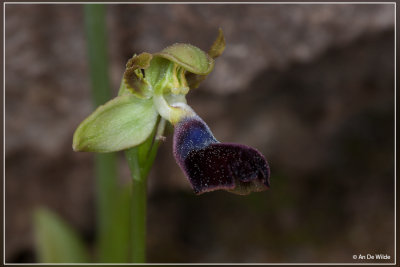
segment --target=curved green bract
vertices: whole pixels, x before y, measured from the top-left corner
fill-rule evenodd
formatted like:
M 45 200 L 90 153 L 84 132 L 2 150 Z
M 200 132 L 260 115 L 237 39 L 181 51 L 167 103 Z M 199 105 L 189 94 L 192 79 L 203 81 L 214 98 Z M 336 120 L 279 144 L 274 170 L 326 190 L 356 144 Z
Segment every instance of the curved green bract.
M 131 94 L 116 97 L 108 102 L 104 105 L 99 107 L 86 119 L 82 122 L 74 133 L 73 142 L 73 149 L 76 151 L 101 152 L 112 152 L 122 150 L 133 147 L 145 141 L 154 128 L 156 123 L 158 114 L 153 104 L 153 99 L 140 99 Z
M 192 73 L 201 75 L 205 75 L 209 74 L 212 70 L 214 66 L 214 61 L 208 54 L 204 52 L 200 49 L 192 45 L 188 44 L 176 43 L 162 50 L 161 52 L 155 54 L 153 55 L 165 58 L 177 64 Z

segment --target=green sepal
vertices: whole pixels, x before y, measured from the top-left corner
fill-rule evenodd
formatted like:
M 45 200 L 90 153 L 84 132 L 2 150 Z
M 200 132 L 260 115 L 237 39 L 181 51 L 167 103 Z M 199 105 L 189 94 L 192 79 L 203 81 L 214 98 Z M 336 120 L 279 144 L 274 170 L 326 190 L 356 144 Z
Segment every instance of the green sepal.
M 43 208 L 40 208 L 34 211 L 34 234 L 36 246 L 38 262 L 47 263 L 85 263 L 89 261 L 89 255 L 87 250 L 80 237 L 72 227 L 54 213 L 47 209 Z
M 126 69 L 124 73 L 123 80 L 121 87 L 125 87 L 127 89 L 132 93 L 141 98 L 150 98 L 151 96 L 152 89 L 150 85 L 144 78 L 141 70 L 149 67 L 152 59 L 152 55 L 145 52 L 138 55 L 134 55 L 131 59 L 129 59 L 126 65 Z
M 220 27 L 218 36 L 210 48 L 208 52 L 208 54 L 211 58 L 215 59 L 221 55 L 225 49 L 226 44 L 222 29 Z M 191 89 L 193 89 L 199 87 L 200 83 L 208 76 L 206 75 L 201 75 L 194 73 L 187 73 L 186 76 L 187 83 Z
M 145 141 L 152 131 L 156 123 L 158 114 L 153 104 L 152 99 L 140 99 L 131 94 L 125 94 L 117 97 L 107 102 L 106 104 L 99 107 L 87 118 L 82 122 L 74 133 L 73 142 L 73 149 L 76 151 L 99 152 L 101 153 L 119 151 L 133 147 Z
M 214 60 L 206 53 L 197 47 L 189 44 L 176 43 L 164 49 L 160 52 L 153 55 L 162 57 L 171 61 L 177 64 L 182 67 L 189 72 L 201 75 L 205 75 L 209 74 L 212 70 L 214 66 Z

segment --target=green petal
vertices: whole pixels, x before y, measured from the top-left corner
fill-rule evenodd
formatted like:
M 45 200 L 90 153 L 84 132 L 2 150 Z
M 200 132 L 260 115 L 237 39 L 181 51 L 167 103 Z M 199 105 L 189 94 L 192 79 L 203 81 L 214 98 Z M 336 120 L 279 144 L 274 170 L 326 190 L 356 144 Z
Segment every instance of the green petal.
M 208 54 L 204 52 L 200 49 L 192 45 L 188 44 L 177 43 L 166 48 L 158 53 L 154 54 L 154 56 L 159 56 L 167 59 L 181 66 L 188 71 L 195 74 L 204 75 L 209 74 L 212 70 L 214 66 L 214 61 Z
M 213 58 L 214 59 L 218 57 L 222 54 L 225 49 L 226 44 L 222 29 L 220 27 L 219 29 L 219 33 L 217 38 L 214 42 L 212 46 L 210 48 L 208 52 L 209 56 Z
M 145 69 L 149 67 L 152 56 L 151 54 L 144 52 L 139 55 L 135 55 L 130 59 L 128 61 L 126 65 L 126 69 L 124 73 L 123 80 L 121 86 L 124 90 L 128 89 L 132 93 L 141 98 L 151 98 L 151 91 L 152 91 L 151 87 L 144 78 L 141 69 Z
M 75 132 L 73 139 L 73 149 L 76 151 L 101 152 L 112 152 L 122 150 L 133 147 L 143 142 L 151 133 L 156 123 L 158 113 L 153 105 L 152 99 L 140 99 L 131 94 L 119 96 L 111 100 L 104 105 L 99 107 L 86 119 L 81 123 Z
M 127 63 L 126 66 L 127 70 L 128 68 L 141 69 L 145 69 L 149 67 L 150 66 L 150 62 L 152 58 L 152 55 L 148 53 L 144 52 L 136 56 L 135 54 Z

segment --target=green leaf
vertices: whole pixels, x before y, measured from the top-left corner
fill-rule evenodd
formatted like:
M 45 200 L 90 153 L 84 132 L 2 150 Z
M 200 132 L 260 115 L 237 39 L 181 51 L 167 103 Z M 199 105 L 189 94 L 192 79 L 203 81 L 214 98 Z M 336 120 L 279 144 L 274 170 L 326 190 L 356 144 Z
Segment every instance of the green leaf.
M 156 123 L 158 113 L 154 107 L 152 99 L 140 99 L 131 94 L 127 94 L 116 97 L 105 104 L 99 107 L 87 118 L 82 122 L 74 133 L 73 142 L 73 149 L 77 151 L 102 152 L 112 152 L 122 150 L 133 147 L 145 141 L 152 131 Z
M 34 230 L 38 261 L 46 263 L 83 263 L 88 262 L 88 254 L 84 245 L 75 231 L 65 222 L 55 214 L 49 210 L 44 208 L 40 208 L 35 211 L 34 216 Z
M 190 72 L 201 75 L 205 75 L 209 74 L 212 70 L 214 66 L 214 60 L 206 53 L 197 47 L 189 44 L 176 43 L 162 50 L 161 52 L 154 54 L 154 56 L 159 56 L 167 59 L 177 64 L 185 69 Z

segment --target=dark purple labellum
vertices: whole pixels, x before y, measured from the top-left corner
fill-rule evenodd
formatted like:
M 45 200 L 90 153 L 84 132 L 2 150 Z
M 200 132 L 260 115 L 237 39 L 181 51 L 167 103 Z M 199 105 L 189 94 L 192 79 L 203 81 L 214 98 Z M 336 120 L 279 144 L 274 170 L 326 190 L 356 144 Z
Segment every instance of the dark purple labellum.
M 174 143 L 174 154 L 177 162 L 188 178 L 196 194 L 200 194 L 218 189 L 222 189 L 239 194 L 248 194 L 254 191 L 262 191 L 267 189 L 270 185 L 269 179 L 270 175 L 269 166 L 261 153 L 254 149 L 245 145 L 237 144 L 220 143 L 215 138 L 208 127 L 202 119 L 197 116 L 184 119 L 175 126 Z

